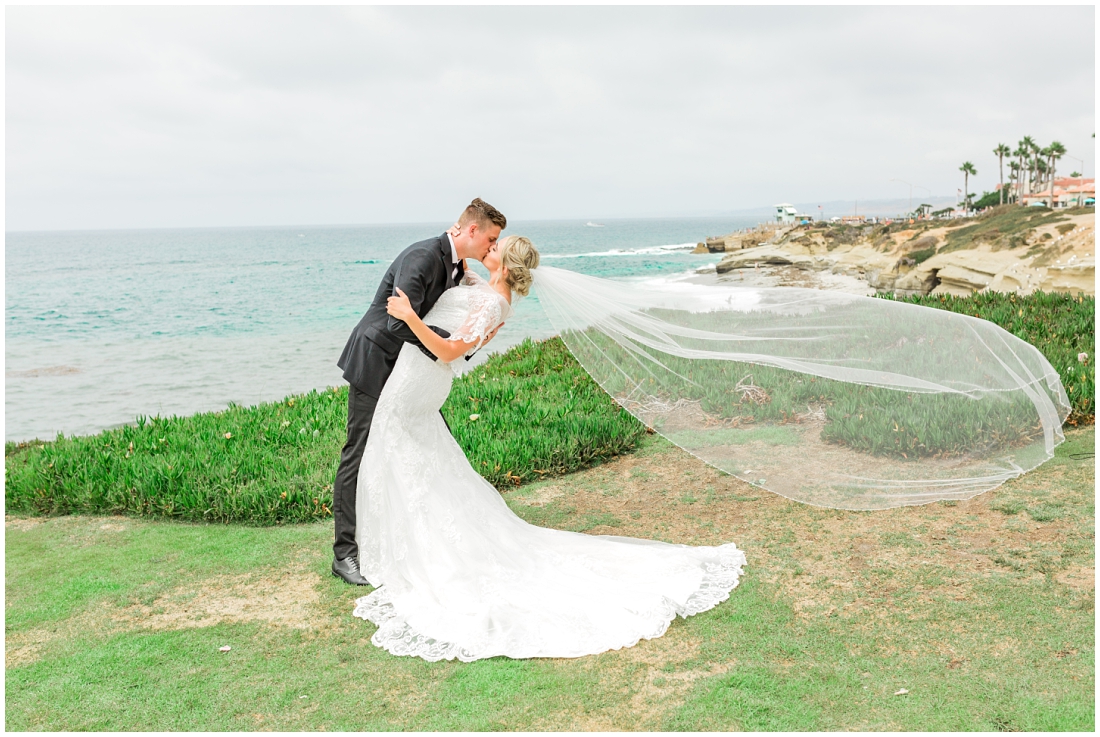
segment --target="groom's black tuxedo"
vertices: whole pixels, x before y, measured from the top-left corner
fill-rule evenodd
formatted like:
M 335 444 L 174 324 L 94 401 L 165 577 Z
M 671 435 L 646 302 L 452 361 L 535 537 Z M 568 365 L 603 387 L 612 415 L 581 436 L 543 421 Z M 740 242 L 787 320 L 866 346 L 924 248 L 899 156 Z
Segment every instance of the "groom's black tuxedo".
M 449 238 L 445 235 L 416 243 L 404 250 L 388 268 L 368 310 L 353 331 L 337 363 L 344 371 L 343 376 L 352 386 L 373 397 L 378 398 L 404 342 L 414 343 L 432 359 L 436 357 L 422 346 L 410 328 L 402 321 L 387 314 L 387 299 L 396 295 L 395 287 L 400 288 L 408 297 L 415 312 L 423 319 L 445 290 L 455 285 L 462 276 L 462 266 L 453 262 Z M 434 326 L 428 326 L 443 337 L 449 337 L 449 332 Z M 458 275 L 452 280 L 452 272 L 457 266 Z
M 388 268 L 369 308 L 352 332 L 337 363 L 349 385 L 347 439 L 342 451 L 334 485 L 333 511 L 335 524 L 334 554 L 337 560 L 359 555 L 355 538 L 357 476 L 376 404 L 404 343 L 413 343 L 429 356 L 435 358 L 419 341 L 404 322 L 387 315 L 387 300 L 400 288 L 408 297 L 415 312 L 423 319 L 446 289 L 455 286 L 463 274 L 462 263 L 453 261 L 449 236 L 444 235 L 416 243 L 404 250 Z M 435 326 L 428 326 L 443 337 L 449 337 L 449 332 Z

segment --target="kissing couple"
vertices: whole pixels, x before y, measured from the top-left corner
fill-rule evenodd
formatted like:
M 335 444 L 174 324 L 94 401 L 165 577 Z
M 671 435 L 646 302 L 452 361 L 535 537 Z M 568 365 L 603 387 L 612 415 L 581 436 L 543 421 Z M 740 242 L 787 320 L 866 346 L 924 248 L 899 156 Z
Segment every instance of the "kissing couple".
M 334 484 L 334 574 L 350 584 L 375 586 L 374 591 L 357 600 L 353 615 L 378 625 L 371 642 L 393 654 L 468 661 L 492 657 L 576 657 L 626 647 L 663 635 L 674 618 L 704 611 L 725 600 L 738 582 L 746 557 L 734 544 L 696 547 L 614 536 L 596 536 L 537 527 L 514 515 L 496 489 L 474 470 L 439 413 L 462 362 L 487 343 L 513 311 L 514 300 L 538 283 L 539 252 L 527 238 L 513 235 L 500 239 L 506 216 L 482 199 L 474 199 L 449 231 L 405 248 L 388 268 L 368 310 L 353 331 L 338 362 L 349 387 L 347 434 Z M 466 259 L 478 260 L 490 273 L 488 281 L 466 268 Z

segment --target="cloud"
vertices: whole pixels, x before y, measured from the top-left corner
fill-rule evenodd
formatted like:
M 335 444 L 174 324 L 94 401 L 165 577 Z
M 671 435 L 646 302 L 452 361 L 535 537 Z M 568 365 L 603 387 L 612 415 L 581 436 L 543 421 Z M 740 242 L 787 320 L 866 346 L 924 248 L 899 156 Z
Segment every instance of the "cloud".
M 990 189 L 996 181 L 994 146 L 1030 134 L 1043 142 L 1058 139 L 1093 172 L 1094 88 L 1093 7 L 1052 8 L 444 7 L 11 7 L 7 19 L 7 224 L 9 229 L 443 221 L 476 194 L 517 218 L 659 216 L 743 208 L 778 201 L 901 196 L 900 177 L 941 195 L 954 192 L 960 162 L 973 160 L 980 171 L 972 186 Z

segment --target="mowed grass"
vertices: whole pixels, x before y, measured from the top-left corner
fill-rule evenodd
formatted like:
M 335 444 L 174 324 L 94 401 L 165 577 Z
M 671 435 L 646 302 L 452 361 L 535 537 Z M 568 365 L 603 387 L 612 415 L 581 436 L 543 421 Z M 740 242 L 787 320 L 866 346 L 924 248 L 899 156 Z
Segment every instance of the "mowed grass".
M 330 523 L 258 528 L 111 517 L 7 518 L 6 725 L 9 730 L 1087 730 L 1094 728 L 1094 508 L 1093 427 L 1071 430 L 1055 459 L 1033 472 L 970 501 L 867 513 L 816 509 L 761 491 L 706 466 L 656 436 L 645 437 L 638 451 L 588 470 L 506 492 L 510 506 L 527 519 L 561 528 L 699 544 L 737 541 L 749 557 L 745 577 L 727 602 L 704 614 L 674 623 L 666 636 L 623 650 L 584 658 L 432 663 L 390 656 L 369 643 L 374 626 L 350 616 L 357 591 L 328 575 Z

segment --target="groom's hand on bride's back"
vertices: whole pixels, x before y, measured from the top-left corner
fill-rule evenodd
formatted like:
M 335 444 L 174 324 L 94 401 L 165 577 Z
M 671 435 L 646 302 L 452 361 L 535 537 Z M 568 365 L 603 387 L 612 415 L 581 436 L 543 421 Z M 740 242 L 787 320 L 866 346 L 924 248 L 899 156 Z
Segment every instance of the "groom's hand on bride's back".
M 471 360 L 476 353 L 482 349 L 492 340 L 504 323 L 503 322 L 486 335 L 485 339 L 477 349 L 465 357 L 467 361 Z
M 481 346 L 482 348 L 490 342 L 497 333 L 504 323 L 501 323 L 486 335 L 485 339 Z

